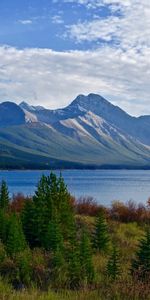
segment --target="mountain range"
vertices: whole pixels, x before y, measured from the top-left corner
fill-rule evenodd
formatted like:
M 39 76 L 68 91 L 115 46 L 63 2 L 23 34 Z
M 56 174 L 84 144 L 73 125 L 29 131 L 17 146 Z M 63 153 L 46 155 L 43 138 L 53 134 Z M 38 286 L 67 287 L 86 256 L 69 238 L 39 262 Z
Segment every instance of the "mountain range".
M 22 102 L 18 105 L 10 101 L 4 102 L 0 104 L 0 168 L 82 168 L 150 168 L 150 116 L 133 117 L 117 106 L 115 106 L 99 95 L 93 94 L 89 94 L 88 96 L 80 95 L 69 105 L 62 109 L 51 110 L 40 106 L 32 106 L 25 102 Z

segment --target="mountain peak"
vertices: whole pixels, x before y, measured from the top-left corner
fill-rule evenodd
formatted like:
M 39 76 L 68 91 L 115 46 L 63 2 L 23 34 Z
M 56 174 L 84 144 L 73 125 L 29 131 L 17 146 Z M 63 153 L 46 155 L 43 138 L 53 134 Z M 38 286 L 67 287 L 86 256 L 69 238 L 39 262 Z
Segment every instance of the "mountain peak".
M 25 114 L 21 108 L 15 103 L 8 101 L 7 101 L 0 104 L 0 126 L 7 126 L 20 125 L 25 123 Z
M 33 111 L 32 106 L 30 106 L 27 102 L 23 101 L 18 105 L 24 110 L 24 109 L 28 111 Z
M 106 99 L 99 95 L 97 94 L 91 93 L 88 95 L 81 95 L 83 94 L 78 95 L 75 99 L 75 100 L 68 106 L 73 109 L 77 109 L 77 108 L 81 110 L 90 111 L 99 115 L 103 114 L 103 112 L 107 110 L 111 110 L 114 106 L 115 109 L 115 106 L 106 100 Z
M 27 102 L 23 101 L 18 105 L 22 108 L 22 109 L 28 111 L 28 112 L 32 112 L 37 111 L 44 110 L 44 107 L 40 106 L 33 106 L 28 104 Z
M 77 96 L 73 102 L 70 104 L 74 106 L 75 105 L 79 105 L 83 107 L 83 108 L 90 107 L 88 106 L 93 107 L 94 105 L 98 106 L 97 105 L 99 106 L 103 104 L 101 103 L 104 103 L 108 105 L 112 105 L 112 104 L 108 102 L 105 98 L 100 95 L 92 93 L 91 93 L 87 95 L 85 95 L 81 94 Z

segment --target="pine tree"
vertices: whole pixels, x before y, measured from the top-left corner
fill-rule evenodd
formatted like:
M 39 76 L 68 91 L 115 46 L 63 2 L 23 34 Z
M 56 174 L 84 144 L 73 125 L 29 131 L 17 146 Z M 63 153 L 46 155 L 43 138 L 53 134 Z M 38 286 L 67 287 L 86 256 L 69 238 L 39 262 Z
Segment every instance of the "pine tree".
M 4 210 L 1 209 L 0 212 L 0 239 L 5 245 L 7 237 L 8 225 L 8 217 Z
M 72 222 L 72 224 L 70 228 L 69 233 L 67 244 L 66 253 L 66 259 L 68 266 L 68 282 L 71 289 L 74 289 L 79 288 L 81 279 L 81 270 L 80 257 L 80 253 L 79 244 L 77 239 L 77 235 L 76 226 L 75 222 Z
M 23 232 L 24 230 L 25 237 L 28 243 L 31 248 L 38 246 L 37 241 L 37 234 L 34 219 L 34 204 L 32 200 L 26 200 L 25 205 L 22 212 L 21 217 L 23 228 Z
M 46 250 L 47 250 L 51 251 L 55 253 L 58 248 L 62 253 L 63 249 L 63 238 L 61 232 L 60 225 L 58 219 L 57 214 L 55 213 L 52 219 L 53 220 L 50 220 L 48 225 L 46 234 L 45 235 L 43 244 Z
M 34 222 L 33 226 L 35 231 L 36 244 L 37 246 L 41 246 L 43 242 L 43 239 L 45 235 L 47 227 L 48 216 L 46 215 L 48 214 L 47 209 L 47 199 L 49 195 L 49 190 L 47 177 L 43 175 L 40 180 L 38 184 L 38 187 L 33 198 L 34 208 L 33 218 Z
M 89 237 L 87 231 L 84 229 L 83 229 L 81 238 L 80 247 L 80 257 L 81 269 L 82 279 L 87 283 L 91 283 L 93 281 L 94 277 L 94 268 L 92 260 L 92 256 L 91 245 Z
M 57 247 L 53 253 L 52 260 L 52 280 L 53 286 L 60 287 L 62 286 L 63 287 L 66 282 L 67 278 L 67 268 L 64 256 L 64 251 L 63 253 L 62 248 Z
M 112 253 L 108 261 L 107 268 L 107 274 L 112 280 L 116 280 L 120 274 L 120 266 L 119 253 L 116 247 L 117 246 L 113 246 Z
M 0 208 L 6 211 L 8 209 L 9 203 L 9 194 L 6 182 L 3 180 L 2 181 L 0 189 Z
M 62 230 L 64 237 L 64 239 L 68 239 L 70 235 L 73 228 L 74 228 L 75 218 L 72 206 L 71 205 L 70 199 L 70 195 L 68 191 L 63 178 L 61 174 L 60 175 L 58 182 L 58 190 L 59 204 L 58 208 L 60 215 L 60 221 L 62 225 Z
M 6 244 L 7 253 L 11 256 L 13 256 L 17 253 L 22 251 L 26 248 L 26 244 L 25 237 L 23 232 L 21 223 L 18 219 L 16 215 L 15 214 L 11 216 L 8 229 L 8 234 Z
M 141 239 L 138 249 L 136 253 L 136 258 L 132 261 L 132 265 L 131 272 L 134 276 L 134 274 L 140 278 L 138 279 L 144 280 L 148 279 L 150 276 L 150 228 L 146 230 L 145 237 Z
M 58 212 L 60 210 L 59 203 L 58 186 L 58 179 L 56 175 L 52 171 L 49 177 L 48 175 L 47 182 L 48 180 L 49 192 L 49 197 L 47 197 L 47 205 L 50 211 L 50 213 L 54 213 L 52 212 L 53 206 L 57 209 Z
M 71 289 L 75 289 L 79 288 L 82 276 L 81 272 L 80 257 L 78 246 L 79 245 L 75 244 L 70 247 L 68 251 L 68 255 L 67 255 L 69 259 L 68 262 L 68 267 L 69 285 Z
M 109 242 L 110 240 L 108 231 L 108 227 L 106 221 L 106 220 L 103 213 L 101 212 L 97 218 L 95 226 L 95 230 L 93 240 L 93 244 L 95 249 L 99 251 L 107 251 L 109 247 Z

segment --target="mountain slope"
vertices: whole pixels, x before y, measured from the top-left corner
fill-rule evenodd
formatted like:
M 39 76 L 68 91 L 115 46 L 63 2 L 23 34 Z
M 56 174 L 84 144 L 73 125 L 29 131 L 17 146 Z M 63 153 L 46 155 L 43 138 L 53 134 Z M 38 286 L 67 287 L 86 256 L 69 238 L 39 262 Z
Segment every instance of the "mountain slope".
M 92 94 L 86 96 L 80 95 L 67 107 L 63 109 L 51 110 L 45 109 L 40 106 L 30 106 L 24 102 L 20 104 L 20 107 L 16 105 L 21 110 L 23 118 L 17 119 L 12 125 L 12 119 L 9 125 L 9 117 L 5 126 L 0 126 L 0 166 L 5 167 L 13 166 L 30 167 L 71 167 L 86 167 L 95 166 L 99 167 L 103 166 L 118 167 L 150 167 L 150 130 L 148 124 L 149 118 L 144 116 L 139 118 L 132 117 L 119 108 L 113 105 L 100 96 Z M 21 123 L 15 125 L 16 121 Z M 0 117 L 1 115 L 1 105 L 0 107 Z
M 32 111 L 32 118 L 31 123 L 33 120 L 33 115 L 38 122 L 43 122 L 49 124 L 53 124 L 58 121 L 70 118 L 78 117 L 79 115 L 82 116 L 88 111 L 90 111 L 106 120 L 108 122 L 125 133 L 140 141 L 142 144 L 150 145 L 150 126 L 147 125 L 150 124 L 150 117 L 146 116 L 137 118 L 131 116 L 118 107 L 112 104 L 102 97 L 98 95 L 92 94 L 87 95 L 89 96 L 80 95 L 68 106 L 66 108 L 54 110 L 50 110 L 42 108 L 30 106 L 28 104 L 24 105 L 20 104 L 20 107 L 24 109 L 26 105 L 26 109 L 25 112 L 27 115 L 27 111 L 31 113 Z

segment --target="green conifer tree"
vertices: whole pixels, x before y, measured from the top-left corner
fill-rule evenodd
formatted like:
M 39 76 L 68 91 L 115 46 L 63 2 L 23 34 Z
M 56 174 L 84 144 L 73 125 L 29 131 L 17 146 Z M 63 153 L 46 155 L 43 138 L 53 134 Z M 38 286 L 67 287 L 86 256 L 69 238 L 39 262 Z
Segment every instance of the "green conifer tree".
M 119 253 L 116 247 L 117 246 L 113 246 L 112 253 L 110 256 L 110 257 L 107 264 L 107 274 L 112 280 L 116 280 L 119 277 L 120 273 L 120 266 Z
M 73 222 L 71 227 L 70 228 L 69 235 L 67 243 L 66 254 L 66 259 L 68 266 L 68 283 L 71 289 L 74 289 L 79 288 L 79 287 L 81 283 L 81 273 L 80 254 L 80 249 L 79 244 L 77 238 L 77 234 L 75 222 Z
M 78 250 L 77 245 L 71 246 L 68 252 L 69 259 L 68 263 L 68 267 L 69 285 L 71 289 L 75 289 L 79 288 L 81 281 L 82 276 L 81 271 L 80 259 L 79 248 Z
M 63 253 L 62 248 L 58 248 L 60 247 L 58 246 L 53 253 L 52 260 L 52 282 L 53 286 L 59 287 L 63 287 L 65 284 L 67 280 L 67 267 L 64 256 L 64 251 Z
M 92 282 L 94 278 L 94 268 L 92 260 L 92 254 L 91 245 L 88 233 L 87 232 L 85 229 L 83 229 L 81 238 L 80 247 L 80 259 L 81 267 L 82 281 L 83 279 L 86 284 L 87 282 L 87 284 Z
M 62 235 L 59 221 L 57 215 L 57 213 L 55 213 L 52 219 L 53 220 L 50 220 L 48 225 L 46 234 L 45 235 L 43 244 L 44 244 L 45 249 L 51 251 L 55 253 L 59 248 L 59 251 L 63 252 L 63 239 Z
M 145 280 L 150 278 L 150 228 L 148 228 L 145 233 L 145 236 L 140 241 L 138 249 L 136 253 L 136 258 L 132 261 L 132 265 L 131 272 L 134 276 L 134 274 L 140 278 L 138 279 Z
M 47 205 L 50 211 L 50 213 L 54 213 L 52 212 L 53 206 L 59 211 L 59 206 L 60 202 L 59 204 L 58 186 L 58 179 L 56 175 L 52 171 L 49 177 L 48 175 L 47 182 L 48 180 L 49 192 L 49 197 L 47 197 Z
M 0 189 L 0 208 L 6 211 L 8 209 L 9 203 L 9 194 L 6 182 L 3 180 L 2 181 Z
M 40 180 L 38 184 L 38 187 L 33 198 L 34 208 L 33 216 L 35 233 L 36 244 L 37 246 L 41 246 L 43 242 L 43 239 L 45 235 L 47 228 L 47 224 L 48 218 L 47 213 L 48 215 L 47 208 L 47 199 L 49 195 L 48 181 L 46 176 L 43 175 Z
M 101 251 L 107 251 L 109 247 L 109 243 L 110 239 L 109 236 L 108 227 L 106 221 L 106 220 L 103 213 L 101 212 L 97 218 L 96 221 L 94 234 L 93 241 L 93 245 L 96 250 Z
M 31 248 L 35 247 L 39 245 L 37 242 L 37 234 L 35 225 L 34 216 L 35 211 L 34 210 L 34 204 L 32 200 L 26 200 L 25 205 L 22 212 L 21 217 L 23 228 L 23 229 L 27 242 Z
M 4 210 L 2 209 L 0 209 L 0 239 L 5 245 L 7 237 L 8 225 L 8 217 Z
M 13 256 L 19 252 L 23 251 L 26 247 L 26 243 L 24 234 L 23 232 L 21 223 L 16 215 L 15 214 L 11 216 L 10 219 L 8 230 L 8 234 L 6 243 L 6 247 L 7 253 L 11 256 Z
M 75 218 L 73 209 L 71 205 L 70 199 L 70 195 L 66 186 L 63 178 L 61 174 L 60 175 L 58 182 L 58 189 L 59 205 L 58 207 L 60 215 L 60 221 L 62 225 L 62 230 L 64 237 L 64 239 L 68 239 L 71 234 L 72 236 L 72 230 L 76 229 L 75 228 Z

